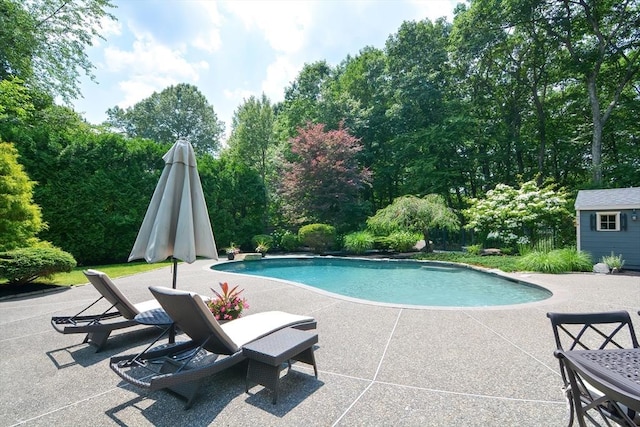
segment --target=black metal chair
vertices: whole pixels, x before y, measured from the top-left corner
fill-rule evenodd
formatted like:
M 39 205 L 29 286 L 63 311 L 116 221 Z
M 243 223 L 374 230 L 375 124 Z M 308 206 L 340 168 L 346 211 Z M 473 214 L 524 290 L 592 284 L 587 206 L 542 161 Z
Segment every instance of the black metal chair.
M 616 311 L 614 312 L 588 313 L 547 313 L 547 317 L 551 320 L 557 350 L 553 353 L 559 360 L 561 376 L 564 384 L 563 389 L 569 402 L 570 410 L 569 427 L 573 424 L 575 410 L 580 427 L 586 427 L 585 418 L 594 425 L 603 425 L 594 418 L 594 410 L 600 415 L 605 425 L 611 426 L 609 419 L 620 425 L 635 426 L 639 415 L 618 403 L 607 398 L 582 378 L 579 371 L 565 359 L 563 351 L 582 350 L 594 350 L 640 348 L 628 311 Z

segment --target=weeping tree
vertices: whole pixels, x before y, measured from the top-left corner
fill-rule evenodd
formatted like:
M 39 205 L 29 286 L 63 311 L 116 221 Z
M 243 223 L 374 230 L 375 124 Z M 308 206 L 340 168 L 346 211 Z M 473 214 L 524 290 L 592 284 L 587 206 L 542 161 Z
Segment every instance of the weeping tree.
M 457 216 L 447 205 L 444 197 L 436 194 L 431 194 L 422 198 L 410 195 L 397 198 L 388 206 L 377 211 L 375 215 L 367 220 L 368 227 L 377 234 L 386 234 L 396 231 L 408 231 L 420 233 L 424 236 L 425 244 L 424 250 L 428 252 L 432 251 L 429 234 L 430 230 L 436 228 L 443 228 L 454 230 L 459 228 L 459 221 Z

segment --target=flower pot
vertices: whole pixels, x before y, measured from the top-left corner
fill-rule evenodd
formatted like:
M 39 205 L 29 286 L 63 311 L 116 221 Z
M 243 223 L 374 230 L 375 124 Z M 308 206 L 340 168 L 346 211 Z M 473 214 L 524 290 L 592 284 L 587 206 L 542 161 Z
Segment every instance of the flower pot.
M 229 253 L 227 254 L 228 260 L 234 260 L 235 256 L 235 254 L 233 253 Z

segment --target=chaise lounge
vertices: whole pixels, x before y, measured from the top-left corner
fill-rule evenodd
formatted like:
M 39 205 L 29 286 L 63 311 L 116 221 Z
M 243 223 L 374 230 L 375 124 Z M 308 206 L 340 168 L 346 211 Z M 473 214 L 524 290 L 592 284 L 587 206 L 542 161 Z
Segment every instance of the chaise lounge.
M 183 331 L 191 340 L 184 342 L 160 346 L 137 355 L 112 356 L 109 367 L 124 380 L 139 387 L 151 390 L 169 389 L 187 400 L 186 408 L 190 407 L 203 380 L 246 359 L 243 353 L 243 346 L 288 327 L 304 330 L 316 329 L 315 318 L 276 311 L 257 313 L 221 324 L 215 319 L 201 297 L 194 293 L 159 287 L 150 287 L 151 292 L 179 329 Z
M 63 334 L 86 333 L 83 343 L 89 343 L 97 347 L 96 352 L 102 350 L 112 331 L 139 325 L 134 319 L 137 314 L 161 307 L 155 299 L 136 304 L 131 303 L 120 291 L 110 278 L 103 272 L 95 270 L 87 270 L 83 272 L 89 281 L 101 295 L 98 299 L 75 315 L 52 317 L 51 322 L 54 329 Z M 84 314 L 103 298 L 111 304 L 109 308 L 101 313 L 88 315 Z
M 621 389 L 619 384 L 609 383 L 605 388 L 609 390 L 606 395 L 592 384 L 582 364 L 578 365 L 568 357 L 568 353 L 577 351 L 591 351 L 590 359 L 599 360 L 597 352 L 602 352 L 603 358 L 609 358 L 605 363 L 612 366 L 617 365 L 612 356 L 605 356 L 607 349 L 617 352 L 640 347 L 628 311 L 615 311 L 613 312 L 587 313 L 546 313 L 552 324 L 556 347 L 554 354 L 559 361 L 564 390 L 568 401 L 570 413 L 568 427 L 572 426 L 575 412 L 579 425 L 583 427 L 590 423 L 594 425 L 611 425 L 610 420 L 616 425 L 635 426 L 640 425 L 640 417 L 637 411 L 640 406 L 640 402 L 629 395 L 628 390 Z M 630 402 L 636 410 L 629 406 Z M 632 375 L 630 368 L 628 375 Z M 637 365 L 635 371 L 637 376 Z

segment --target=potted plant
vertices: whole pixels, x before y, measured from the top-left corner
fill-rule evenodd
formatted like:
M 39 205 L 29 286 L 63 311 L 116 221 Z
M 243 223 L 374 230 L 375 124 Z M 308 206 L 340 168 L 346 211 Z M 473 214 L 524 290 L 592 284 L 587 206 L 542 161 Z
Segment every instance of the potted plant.
M 229 247 L 228 247 L 224 249 L 227 254 L 228 259 L 230 260 L 234 260 L 236 254 L 240 253 L 240 249 L 236 244 L 232 242 Z
M 261 241 L 263 242 L 258 242 L 257 247 L 256 245 L 255 251 L 261 254 L 263 258 L 266 254 L 266 253 L 270 248 L 269 244 L 265 241 Z
M 244 289 L 237 290 L 238 286 L 229 289 L 229 284 L 226 282 L 221 282 L 220 285 L 222 293 L 218 292 L 213 289 L 211 289 L 215 296 L 206 303 L 211 312 L 218 321 L 228 321 L 241 317 L 243 310 L 249 308 L 246 298 L 240 296 Z
M 625 264 L 625 260 L 622 259 L 622 254 L 616 256 L 613 251 L 612 251 L 610 256 L 602 256 L 602 262 L 609 268 L 611 273 L 614 274 L 620 272 Z

